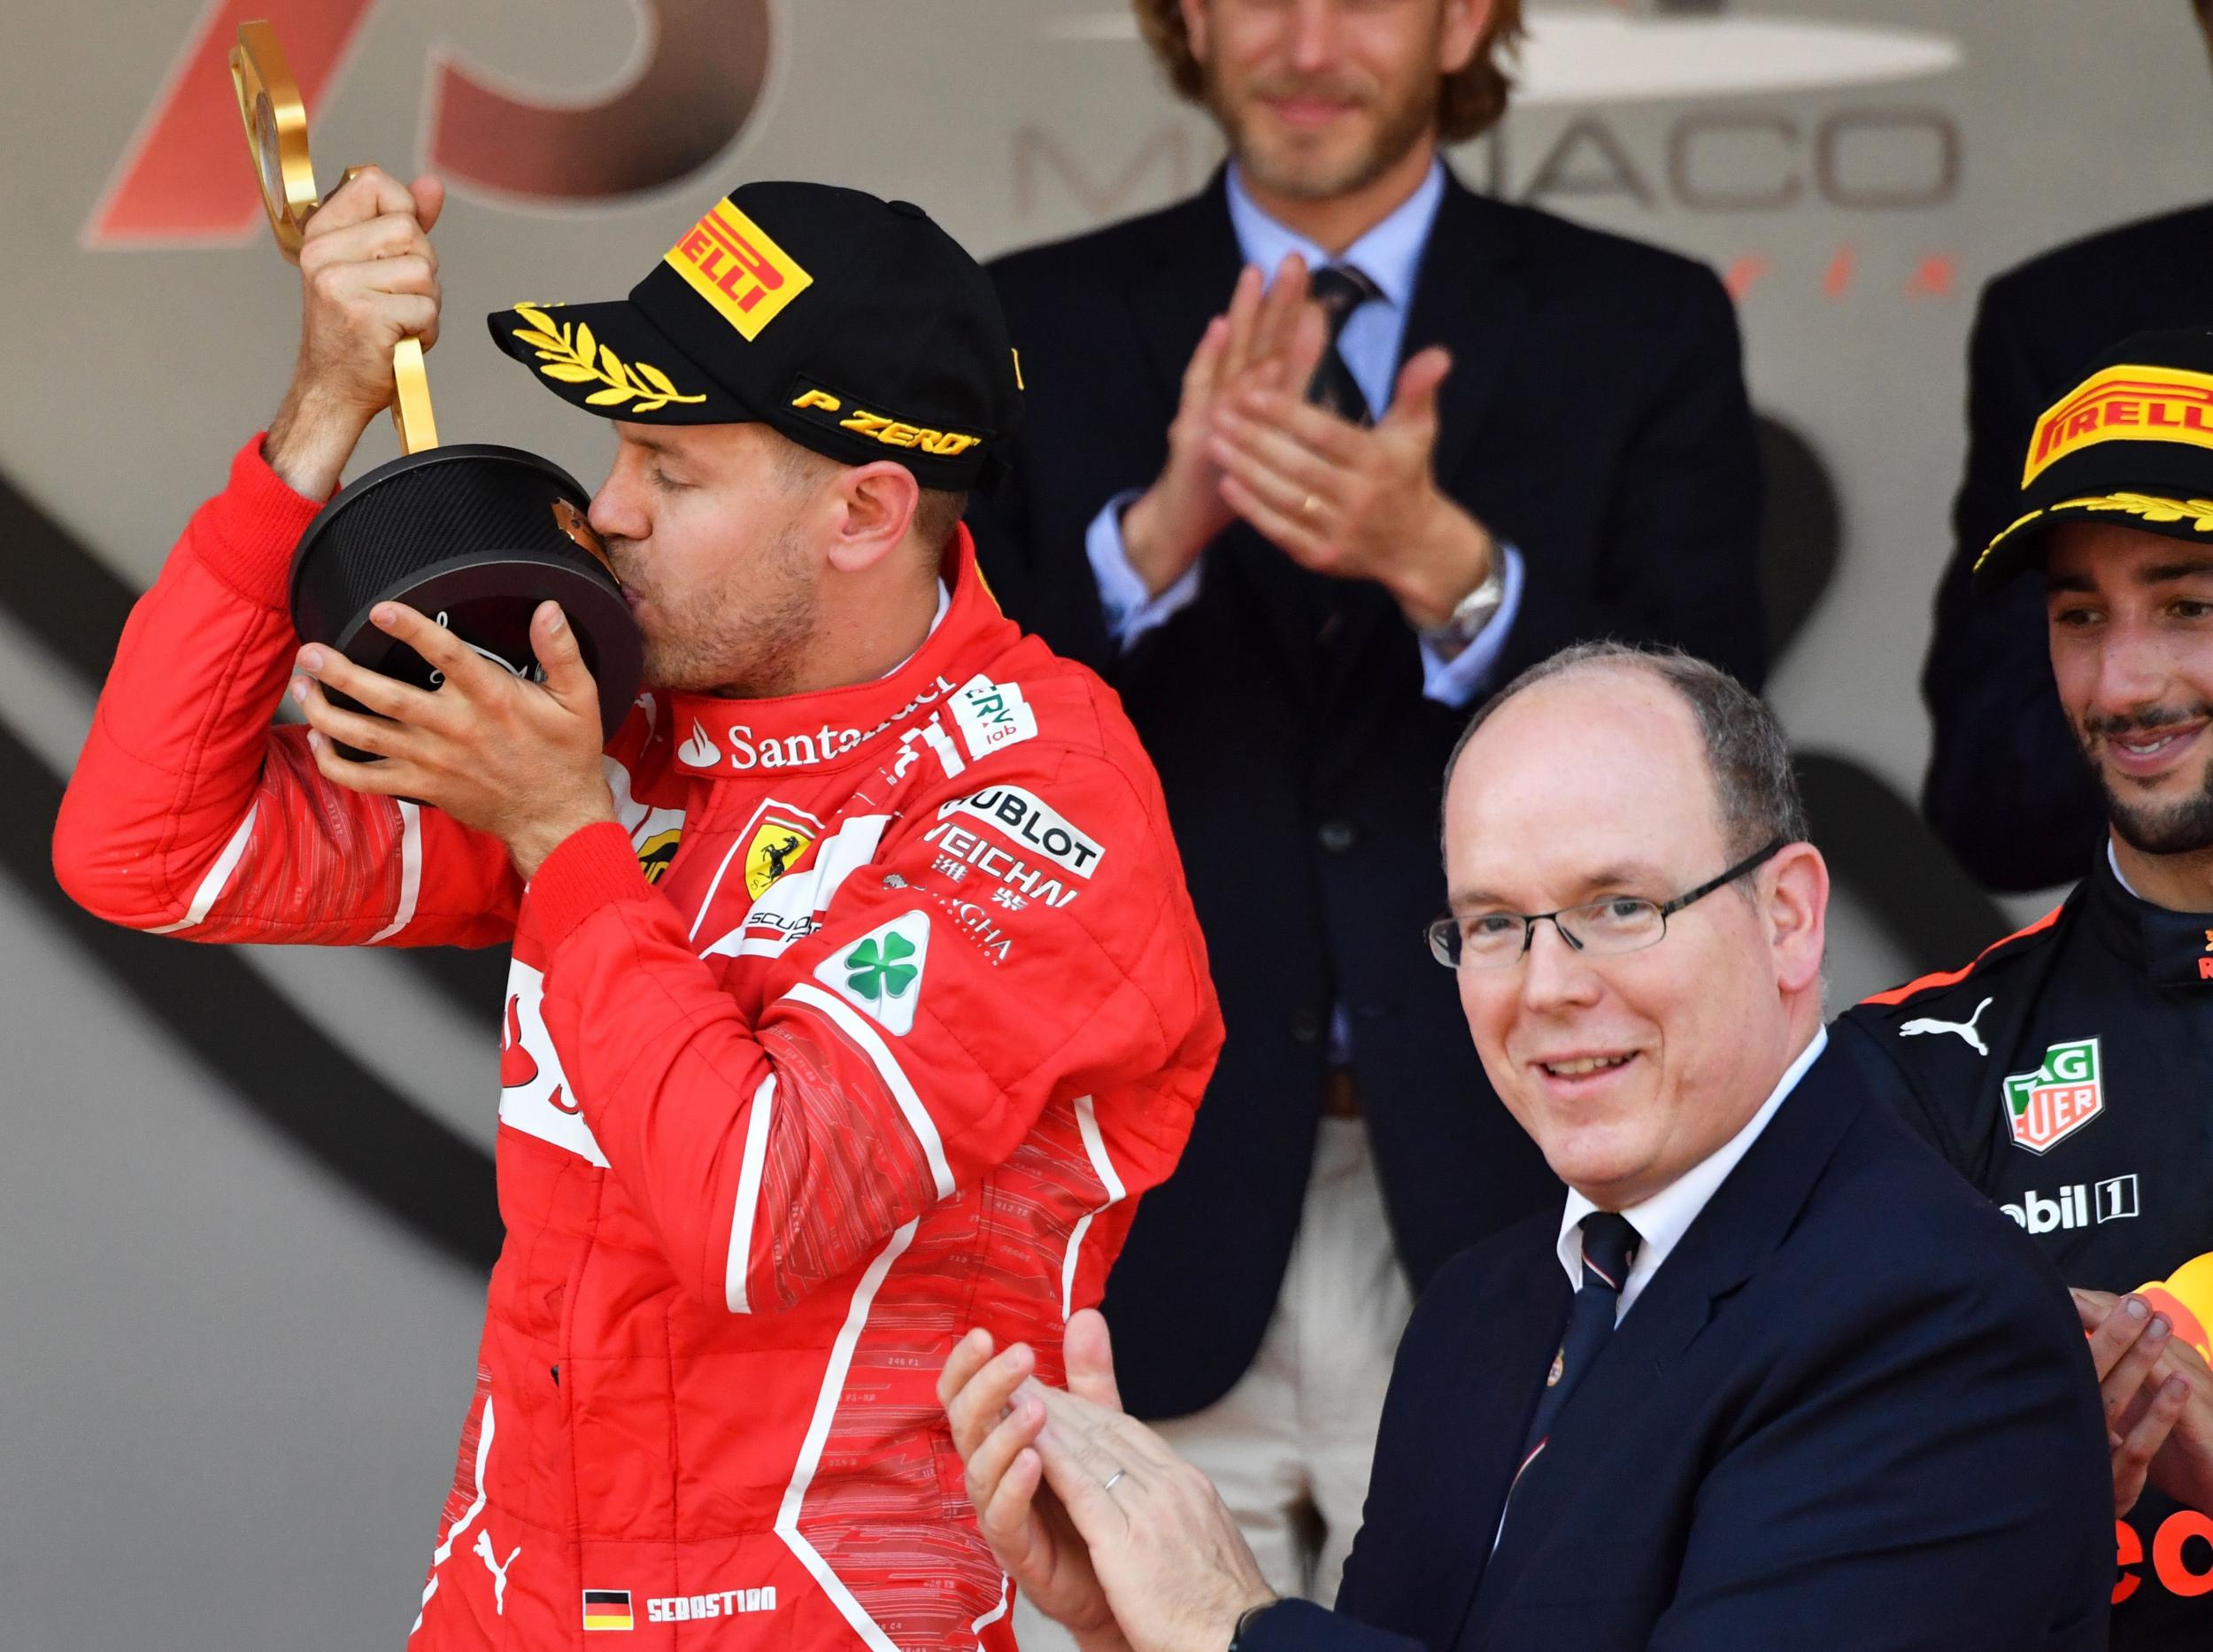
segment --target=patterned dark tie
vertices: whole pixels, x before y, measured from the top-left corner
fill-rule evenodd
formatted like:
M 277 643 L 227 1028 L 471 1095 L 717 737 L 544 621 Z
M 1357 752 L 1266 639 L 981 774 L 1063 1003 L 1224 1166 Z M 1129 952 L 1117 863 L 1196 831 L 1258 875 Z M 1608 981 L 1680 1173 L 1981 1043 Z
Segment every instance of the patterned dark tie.
M 1639 1236 L 1627 1218 L 1612 1212 L 1594 1212 L 1584 1217 L 1581 1225 L 1582 1283 L 1572 1301 L 1568 1325 L 1527 1435 L 1514 1486 L 1543 1453 L 1552 1429 L 1571 1393 L 1614 1332 L 1620 1293 L 1639 1248 Z
M 1329 326 L 1329 344 L 1308 386 L 1307 399 L 1364 428 L 1373 423 L 1373 412 L 1338 349 L 1344 326 L 1362 305 L 1381 296 L 1380 289 L 1362 272 L 1350 266 L 1327 266 L 1312 273 L 1310 294 L 1323 312 Z

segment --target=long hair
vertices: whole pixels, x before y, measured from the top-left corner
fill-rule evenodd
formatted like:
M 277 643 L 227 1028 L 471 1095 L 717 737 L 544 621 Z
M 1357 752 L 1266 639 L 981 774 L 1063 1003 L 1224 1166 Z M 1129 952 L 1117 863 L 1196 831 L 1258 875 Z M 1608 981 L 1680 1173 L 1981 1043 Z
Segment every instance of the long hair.
M 1454 143 L 1476 136 L 1495 124 L 1505 112 L 1511 83 L 1499 59 L 1516 48 L 1523 35 L 1521 0 L 1492 0 L 1491 13 L 1469 63 L 1455 73 L 1441 76 L 1438 105 L 1439 137 L 1445 143 Z M 1188 100 L 1201 101 L 1204 95 L 1204 72 L 1192 53 L 1179 0 L 1131 0 L 1140 29 L 1175 90 Z

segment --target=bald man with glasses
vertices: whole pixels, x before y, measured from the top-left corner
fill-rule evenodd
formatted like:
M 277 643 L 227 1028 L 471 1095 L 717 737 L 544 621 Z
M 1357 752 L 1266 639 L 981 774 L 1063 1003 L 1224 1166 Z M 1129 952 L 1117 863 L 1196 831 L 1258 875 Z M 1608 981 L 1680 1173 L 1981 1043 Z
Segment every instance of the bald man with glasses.
M 1633 952 L 1663 939 L 1669 917 L 1758 868 L 1787 845 L 1779 837 L 1710 880 L 1664 903 L 1638 896 L 1618 895 L 1542 914 L 1516 914 L 1479 908 L 1466 919 L 1447 916 L 1433 922 L 1426 931 L 1432 957 L 1449 969 L 1487 969 L 1511 967 L 1526 954 L 1538 922 L 1551 922 L 1567 944 L 1577 952 L 1605 956 Z
M 2027 1239 L 1910 1135 L 1827 1044 L 1819 1001 L 1828 874 L 1808 834 L 1782 735 L 1763 705 L 1723 673 L 1678 653 L 1596 644 L 1567 650 L 1526 672 L 1476 715 L 1448 769 L 1443 837 L 1453 912 L 1428 931 L 1432 954 L 1453 969 L 1475 1046 L 1499 1097 L 1568 1185 L 1564 1206 L 1507 1230 L 1447 1265 L 1421 1300 L 1397 1357 L 1362 1526 L 1334 1610 L 1274 1597 L 1210 1484 L 1119 1406 L 1104 1321 L 1079 1314 L 1068 1329 L 1066 1391 L 1039 1382 L 1029 1349 L 970 1332 L 939 1382 L 983 1532 L 1019 1586 L 1091 1652 L 1655 1651 L 1818 1644 L 1827 1652 L 2095 1652 L 2112 1579 L 2104 1425 L 2092 1368 L 2066 1292 Z

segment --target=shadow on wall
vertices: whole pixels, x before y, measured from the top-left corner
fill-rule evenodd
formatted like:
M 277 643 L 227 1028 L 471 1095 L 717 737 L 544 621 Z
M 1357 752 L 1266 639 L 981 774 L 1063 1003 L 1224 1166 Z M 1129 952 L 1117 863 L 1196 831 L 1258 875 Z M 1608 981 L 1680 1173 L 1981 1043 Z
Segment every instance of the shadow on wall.
M 1794 754 L 1815 838 L 1830 863 L 1835 884 L 1867 912 L 1916 974 L 1962 964 L 2011 928 L 2005 915 L 1933 834 L 1911 802 L 1849 753 L 1800 750 Z M 1766 490 L 1760 548 L 1761 573 L 1770 659 L 1779 662 L 1821 605 L 1842 552 L 1842 518 L 1838 493 L 1818 454 L 1798 431 L 1764 413 L 1758 418 L 1758 440 Z
M 78 910 L 51 877 L 49 844 L 65 780 L 0 722 L 0 864 L 71 940 L 216 1073 L 235 1101 L 436 1249 L 482 1271 L 496 1256 L 500 1237 L 490 1157 L 360 1064 L 237 959 L 218 947 L 196 947 L 107 926 Z M 1870 915 L 1916 972 L 1962 962 L 2009 929 L 2005 918 L 1886 781 L 1847 754 L 1808 751 L 1797 756 L 1813 827 L 1839 885 Z M 0 563 L 0 604 L 90 690 L 103 682 L 135 592 L 82 545 L 0 478 L 0 540 L 13 549 Z M 1777 421 L 1762 418 L 1759 439 L 1768 491 L 1760 554 L 1771 657 L 1779 660 L 1823 600 L 1843 543 L 1837 491 L 1818 456 L 1802 436 Z M 407 951 L 406 961 L 490 1029 L 503 990 L 504 954 L 439 948 Z M 322 1097 L 324 1105 L 300 1106 L 303 1092 Z

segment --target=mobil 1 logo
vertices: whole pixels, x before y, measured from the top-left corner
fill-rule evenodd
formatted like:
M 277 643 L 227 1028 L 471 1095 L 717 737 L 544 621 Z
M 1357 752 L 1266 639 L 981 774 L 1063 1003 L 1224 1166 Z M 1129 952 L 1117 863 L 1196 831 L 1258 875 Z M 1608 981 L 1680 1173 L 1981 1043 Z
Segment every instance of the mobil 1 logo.
M 2087 1184 L 2075 1184 L 2060 1188 L 2055 1195 L 2047 1197 L 2035 1190 L 2024 1190 L 2019 1203 L 2006 1203 L 2001 1207 L 2005 1213 L 2032 1235 L 2087 1228 L 2120 1219 L 2135 1218 L 2140 1213 L 2139 1177 L 2134 1173 Z

